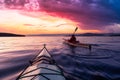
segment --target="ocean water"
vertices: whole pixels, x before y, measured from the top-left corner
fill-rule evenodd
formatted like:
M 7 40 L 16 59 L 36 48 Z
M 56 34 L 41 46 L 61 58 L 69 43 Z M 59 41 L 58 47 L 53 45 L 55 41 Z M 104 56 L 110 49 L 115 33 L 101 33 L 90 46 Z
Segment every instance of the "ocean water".
M 50 53 L 53 57 L 57 63 L 64 71 L 65 75 L 68 79 L 69 80 L 120 80 L 120 37 L 77 37 L 77 38 L 80 42 L 84 43 L 93 44 L 91 53 L 88 49 L 80 47 L 72 47 L 65 44 L 63 44 L 63 38 L 70 38 L 68 37 L 62 36 L 57 37 L 53 36 L 49 37 L 50 36 L 34 37 L 30 36 L 28 37 L 0 37 L 0 80 L 15 80 L 16 78 L 27 65 L 29 65 L 29 60 L 32 60 L 38 53 L 43 47 L 43 44 L 47 44 L 47 47 Z

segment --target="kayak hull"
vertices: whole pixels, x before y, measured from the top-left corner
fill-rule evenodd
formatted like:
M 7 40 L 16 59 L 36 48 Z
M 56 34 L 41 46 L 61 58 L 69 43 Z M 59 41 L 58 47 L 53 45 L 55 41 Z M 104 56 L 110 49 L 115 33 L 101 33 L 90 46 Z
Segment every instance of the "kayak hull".
M 64 43 L 69 45 L 72 46 L 77 47 L 90 48 L 91 45 L 90 44 L 78 43 L 80 42 L 73 43 L 69 41 L 66 39 L 64 39 Z

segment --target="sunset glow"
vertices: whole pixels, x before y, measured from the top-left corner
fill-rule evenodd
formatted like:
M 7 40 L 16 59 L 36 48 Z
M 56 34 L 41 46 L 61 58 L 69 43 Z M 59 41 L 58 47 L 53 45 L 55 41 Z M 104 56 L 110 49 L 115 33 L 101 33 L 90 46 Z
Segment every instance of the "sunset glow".
M 0 23 L 0 32 L 7 32 L 21 34 L 53 34 L 72 33 L 74 31 L 75 27 L 79 27 L 76 22 L 72 21 L 68 19 L 57 17 L 51 16 L 44 12 L 29 12 L 17 10 L 0 10 L 0 15 L 1 13 L 0 18 L 1 16 Z M 76 33 L 82 33 L 89 32 L 93 31 L 91 32 L 100 32 L 97 30 L 83 30 L 79 28 L 78 32 Z
M 109 0 L 105 2 L 103 1 L 97 1 L 91 0 L 91 2 L 78 0 L 69 0 L 65 1 L 61 0 L 62 1 L 52 0 L 21 0 L 23 1 L 19 0 L 9 0 L 7 3 L 7 0 L 3 0 L 1 1 L 0 2 L 0 32 L 6 32 L 24 34 L 52 34 L 73 33 L 75 27 L 79 27 L 77 33 L 119 33 L 120 31 L 120 24 L 119 26 L 120 20 L 119 12 L 120 10 L 119 1 L 111 1 Z M 111 10 L 106 8 L 111 7 Z M 119 6 L 115 6 L 116 3 Z M 83 5 L 86 4 L 86 6 Z M 104 5 L 107 4 L 109 5 Z

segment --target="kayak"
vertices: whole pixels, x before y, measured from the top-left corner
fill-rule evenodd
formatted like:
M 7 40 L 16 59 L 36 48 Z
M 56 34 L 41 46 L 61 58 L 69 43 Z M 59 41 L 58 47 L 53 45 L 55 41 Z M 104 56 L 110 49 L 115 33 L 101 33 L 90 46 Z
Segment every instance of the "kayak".
M 66 39 L 64 39 L 64 43 L 75 47 L 80 47 L 87 48 L 91 49 L 91 45 L 89 44 L 79 43 L 79 41 L 74 43 L 73 43 Z
M 49 53 L 46 47 L 44 46 L 45 47 L 41 50 L 37 56 L 38 57 L 36 57 L 31 61 L 30 62 L 31 64 L 18 76 L 17 80 L 66 80 L 65 75 L 64 77 L 63 71 L 56 63 L 55 61 Z

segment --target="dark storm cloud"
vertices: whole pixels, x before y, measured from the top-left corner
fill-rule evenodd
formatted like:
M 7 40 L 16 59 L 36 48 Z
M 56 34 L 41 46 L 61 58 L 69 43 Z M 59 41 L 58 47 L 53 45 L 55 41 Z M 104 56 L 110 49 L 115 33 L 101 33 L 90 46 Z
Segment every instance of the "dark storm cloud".
M 74 21 L 82 23 L 82 28 L 91 29 L 103 29 L 105 25 L 106 26 L 114 24 L 119 24 L 120 22 L 120 0 L 40 0 L 39 3 L 40 3 L 40 7 L 45 10 L 49 12 L 54 12 L 59 15 L 59 16 L 68 18 L 74 20 Z

